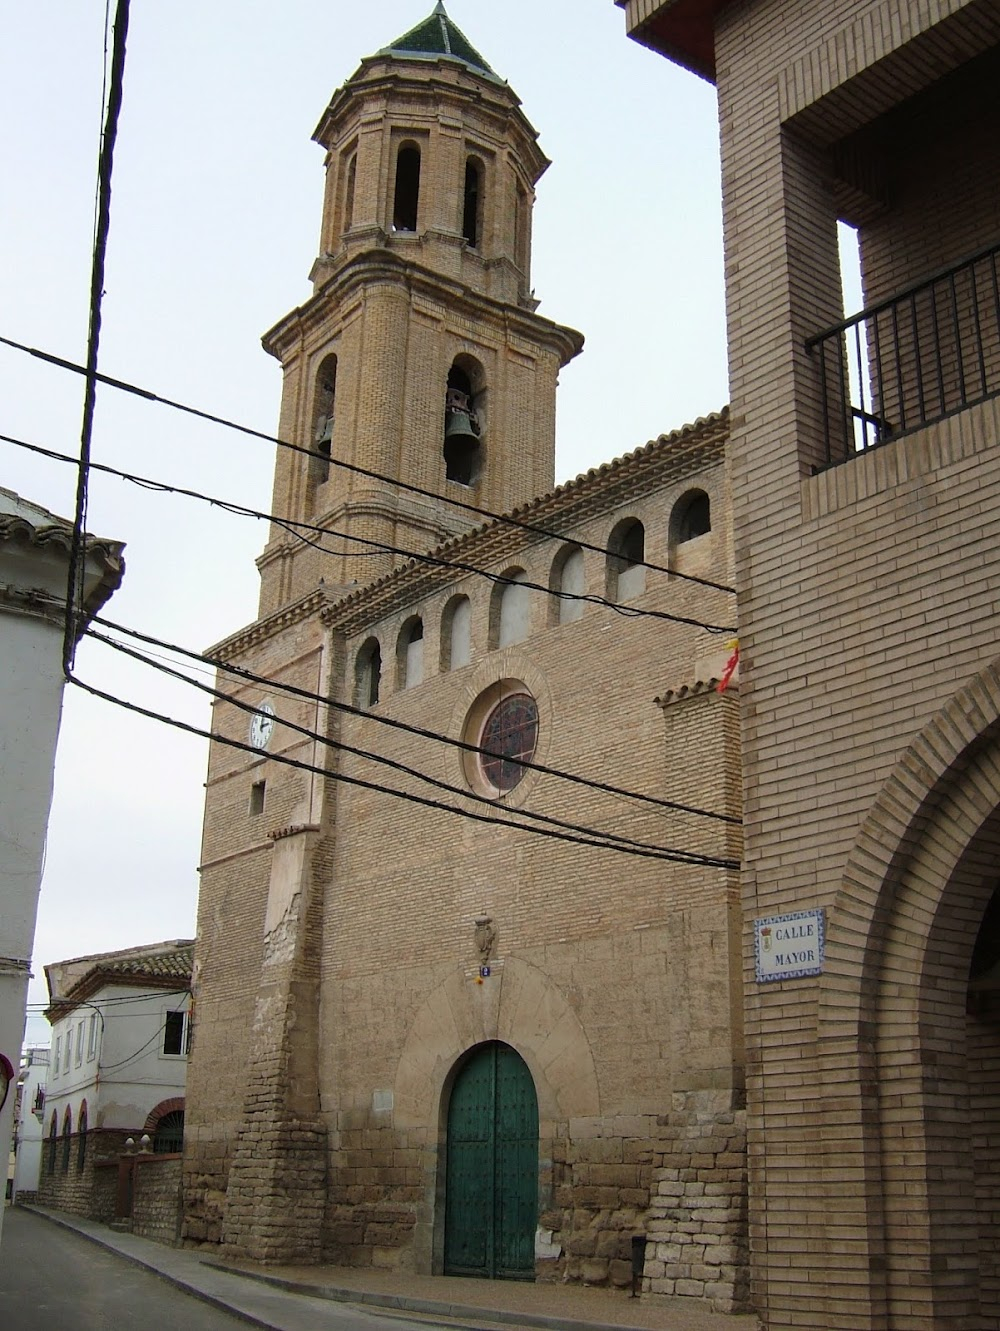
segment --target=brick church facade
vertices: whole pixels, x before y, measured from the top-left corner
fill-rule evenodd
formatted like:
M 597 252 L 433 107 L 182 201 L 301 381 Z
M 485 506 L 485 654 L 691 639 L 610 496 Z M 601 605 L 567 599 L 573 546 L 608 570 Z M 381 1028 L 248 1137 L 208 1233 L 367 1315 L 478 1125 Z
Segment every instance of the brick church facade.
M 279 516 L 262 556 L 259 618 L 222 642 L 207 788 L 184 1157 L 185 1239 L 262 1261 L 328 1261 L 423 1271 L 627 1284 L 632 1235 L 649 1235 L 646 1271 L 655 1288 L 738 1309 L 748 1290 L 742 978 L 740 972 L 738 683 L 720 693 L 735 623 L 728 413 L 709 416 L 554 489 L 555 383 L 583 338 L 537 314 L 529 268 L 534 185 L 547 164 L 518 100 L 438 6 L 427 21 L 370 59 L 334 94 L 314 136 L 326 151 L 327 189 L 311 298 L 264 337 L 285 378 L 272 507 Z

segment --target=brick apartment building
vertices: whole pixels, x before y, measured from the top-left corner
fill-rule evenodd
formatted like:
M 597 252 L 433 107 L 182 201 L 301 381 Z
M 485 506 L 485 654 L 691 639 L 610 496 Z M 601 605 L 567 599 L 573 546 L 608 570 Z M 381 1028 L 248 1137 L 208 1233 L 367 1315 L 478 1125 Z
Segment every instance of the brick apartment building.
M 189 1073 L 185 1141 L 185 1238 L 262 1260 L 333 1261 L 428 1271 L 628 1283 L 632 1234 L 648 1232 L 655 1287 L 740 1307 L 747 1292 L 742 1012 L 737 883 L 739 790 L 737 688 L 719 693 L 734 622 L 727 414 L 712 415 L 553 490 L 556 379 L 583 339 L 537 314 L 529 268 L 534 185 L 547 164 L 517 98 L 438 7 L 424 23 L 363 63 L 331 100 L 314 136 L 326 151 L 327 184 L 313 295 L 264 338 L 284 372 L 280 435 L 272 510 L 311 528 L 275 524 L 262 557 L 259 617 L 213 650 L 244 675 L 221 669 L 209 769 L 195 973 L 196 1031 Z
M 997 242 L 1000 235 L 1000 5 L 989 0 L 620 0 L 631 35 L 717 83 L 720 113 L 731 389 L 730 442 L 742 665 L 741 697 L 745 851 L 742 880 L 753 1301 L 768 1328 L 925 1329 L 1000 1327 L 1000 1088 L 998 831 L 1000 827 L 1000 567 L 1000 343 Z M 825 912 L 826 954 L 821 974 L 759 984 L 754 967 L 755 920 L 816 908 Z M 840 218 L 858 229 L 866 311 L 844 323 L 835 223 Z

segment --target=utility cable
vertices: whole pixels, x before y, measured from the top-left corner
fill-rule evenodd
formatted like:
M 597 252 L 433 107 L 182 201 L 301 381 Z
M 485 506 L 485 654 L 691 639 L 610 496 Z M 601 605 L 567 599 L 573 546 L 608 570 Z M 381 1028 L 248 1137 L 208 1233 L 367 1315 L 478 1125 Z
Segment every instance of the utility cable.
M 98 374 L 95 381 L 124 392 L 320 461 L 334 468 L 397 488 L 474 514 L 489 521 L 513 527 L 541 537 L 562 541 L 572 540 L 581 548 L 601 555 L 615 557 L 618 552 L 577 538 L 569 538 L 548 528 L 508 514 L 499 513 L 453 497 L 332 457 L 222 416 L 163 396 L 152 391 L 110 376 Z M 0 344 L 60 368 L 77 373 L 87 373 L 86 367 L 0 334 Z M 641 559 L 635 564 L 672 577 L 734 595 L 735 587 L 687 574 Z
M 71 673 L 77 637 L 77 618 L 83 609 L 85 568 L 83 555 L 86 533 L 90 458 L 96 400 L 97 370 L 108 237 L 110 229 L 111 185 L 114 151 L 121 108 L 129 8 L 129 0 L 118 0 L 114 28 L 111 73 L 106 117 L 99 158 L 97 208 L 92 258 L 86 366 L 81 368 L 86 377 L 77 488 L 72 537 L 69 555 L 63 650 L 63 669 L 66 676 Z
M 312 702 L 318 702 L 334 710 L 483 757 L 514 764 L 577 785 L 668 810 L 709 818 L 740 827 L 740 817 L 708 810 L 621 787 L 530 760 L 508 756 L 444 734 L 390 717 L 265 676 L 220 658 L 200 653 L 120 624 L 98 614 L 91 622 L 135 639 L 264 687 Z
M 106 473 L 146 489 L 198 500 L 236 515 L 267 521 L 283 528 L 293 537 L 327 554 L 342 557 L 353 552 L 331 550 L 320 541 L 312 540 L 300 534 L 303 530 L 367 547 L 363 554 L 373 551 L 399 556 L 429 566 L 455 570 L 484 578 L 495 585 L 518 586 L 565 601 L 593 604 L 610 609 L 626 618 L 649 618 L 701 628 L 713 634 L 736 634 L 736 629 L 731 626 L 713 624 L 690 617 L 619 603 L 594 593 L 575 593 L 518 578 L 492 572 L 472 564 L 400 547 L 297 519 L 282 517 L 197 491 L 127 472 L 107 464 L 91 463 L 90 470 Z M 0 440 L 54 460 L 72 463 L 77 461 L 69 455 L 1 433 Z
M 461 788 L 394 759 L 325 736 L 316 731 L 279 716 L 275 719 L 287 729 L 337 752 L 346 753 L 416 779 L 438 790 L 481 805 L 497 808 L 497 800 Z M 668 852 L 680 862 L 704 865 L 707 857 L 673 847 L 664 847 L 533 811 L 523 807 L 518 810 L 520 816 L 545 825 L 604 839 L 622 846 L 638 848 L 642 850 Z M 87 630 L 89 636 L 119 652 L 173 678 L 178 679 L 213 697 L 231 704 L 249 716 L 256 714 L 256 706 L 231 697 L 219 689 L 190 678 L 178 670 L 157 662 L 105 635 Z
M 28 1011 L 43 1012 L 51 1008 L 62 1007 L 72 1008 L 81 1007 L 96 1008 L 101 1011 L 110 1007 L 150 1001 L 150 993 L 143 993 L 103 998 L 100 1005 L 86 1000 L 68 998 L 53 998 L 46 1002 L 28 1003 L 26 1007 Z M 157 996 L 168 997 L 189 992 L 186 988 L 177 990 L 156 990 Z
M 348 775 L 283 755 L 271 754 L 268 760 L 348 785 L 391 796 L 414 804 L 493 826 L 502 826 L 565 842 L 605 849 L 627 855 L 676 863 L 675 856 L 655 850 L 640 850 L 565 832 L 492 817 L 426 797 Z M 123 709 L 188 733 L 258 757 L 260 753 L 249 744 L 191 724 L 141 706 L 89 684 L 74 675 L 67 682 L 94 696 Z M 705 858 L 705 866 L 734 870 L 739 867 L 737 860 Z

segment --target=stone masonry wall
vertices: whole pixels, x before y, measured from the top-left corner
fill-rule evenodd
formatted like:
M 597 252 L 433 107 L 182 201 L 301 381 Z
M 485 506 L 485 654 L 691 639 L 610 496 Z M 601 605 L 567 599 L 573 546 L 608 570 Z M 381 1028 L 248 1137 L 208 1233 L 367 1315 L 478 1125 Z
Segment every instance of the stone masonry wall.
M 552 1141 L 553 1205 L 540 1216 L 540 1229 L 545 1230 L 553 1251 L 559 1254 L 542 1260 L 537 1271 L 540 1279 L 626 1286 L 631 1282 L 631 1236 L 644 1230 L 654 1168 L 657 1121 L 656 1116 L 638 1115 L 630 1117 L 575 1119 L 569 1123 L 569 1136 Z
M 79 1134 L 71 1134 L 68 1155 L 64 1151 L 64 1137 L 57 1138 L 54 1156 L 48 1138 L 43 1144 L 38 1195 L 38 1204 L 93 1219 L 105 1221 L 113 1218 L 116 1186 L 116 1164 L 128 1133 L 124 1131 L 90 1130 L 88 1134 L 82 1170 L 79 1158 Z
M 135 1157 L 133 1182 L 132 1233 L 171 1246 L 177 1242 L 180 1230 L 181 1212 L 181 1154 L 142 1155 Z
M 746 1116 L 741 1097 L 709 1092 L 674 1094 L 672 1111 L 659 1120 L 659 1137 L 653 1159 L 653 1194 L 645 1228 L 649 1238 L 645 1267 L 646 1286 L 651 1292 L 707 1299 L 717 1312 L 740 1312 L 749 1308 L 749 1247 L 747 1193 Z

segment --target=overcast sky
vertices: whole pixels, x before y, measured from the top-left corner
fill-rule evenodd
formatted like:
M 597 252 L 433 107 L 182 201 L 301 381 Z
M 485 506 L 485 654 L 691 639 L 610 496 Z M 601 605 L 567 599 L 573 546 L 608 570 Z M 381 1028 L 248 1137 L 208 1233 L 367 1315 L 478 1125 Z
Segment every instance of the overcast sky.
M 332 92 L 371 54 L 427 16 L 433 0 L 383 0 L 379 5 L 249 0 L 133 0 L 114 188 L 101 351 L 101 371 L 270 432 L 277 428 L 279 366 L 260 349 L 259 336 L 309 294 L 307 275 L 316 252 L 323 184 L 323 152 L 309 137 Z M 557 477 L 560 481 L 723 405 L 727 397 L 716 110 L 714 88 L 625 39 L 623 13 L 607 0 L 449 0 L 448 13 L 519 96 L 553 164 L 538 186 L 532 280 L 544 315 L 584 332 L 586 351 L 563 373 L 558 406 Z M 32 1002 L 43 1003 L 45 962 L 194 933 L 206 745 L 67 689 L 36 939 Z M 0 221 L 0 333 L 79 362 L 84 358 L 103 56 L 104 5 L 97 0 L 35 0 L 7 7 L 0 71 L 4 197 Z M 201 650 L 254 618 L 264 525 L 95 476 L 90 499 L 90 530 L 127 542 L 127 579 L 106 612 L 119 621 Z M 269 445 L 101 388 L 93 444 L 96 460 L 267 509 L 273 458 Z M 82 380 L 0 347 L 0 432 L 71 453 L 79 449 Z M 86 643 L 78 654 L 78 674 L 110 691 L 204 727 L 208 699 Z M 0 483 L 68 517 L 74 508 L 74 470 L 0 442 Z M 28 1040 L 48 1040 L 47 1022 L 32 1020 Z

